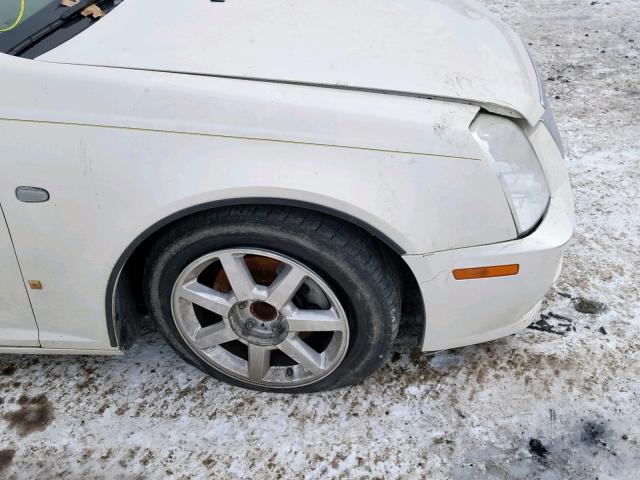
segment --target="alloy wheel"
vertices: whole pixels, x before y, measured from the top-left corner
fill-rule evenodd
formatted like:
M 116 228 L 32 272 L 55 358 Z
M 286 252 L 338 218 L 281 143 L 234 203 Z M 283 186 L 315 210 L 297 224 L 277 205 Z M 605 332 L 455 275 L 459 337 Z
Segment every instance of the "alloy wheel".
M 249 248 L 235 248 L 210 253 L 195 260 L 182 271 L 175 282 L 172 294 L 172 311 L 174 320 L 181 335 L 199 357 L 213 367 L 239 380 L 260 386 L 287 388 L 315 383 L 333 372 L 345 357 L 349 341 L 349 326 L 346 313 L 332 289 L 312 270 L 298 261 L 273 251 Z

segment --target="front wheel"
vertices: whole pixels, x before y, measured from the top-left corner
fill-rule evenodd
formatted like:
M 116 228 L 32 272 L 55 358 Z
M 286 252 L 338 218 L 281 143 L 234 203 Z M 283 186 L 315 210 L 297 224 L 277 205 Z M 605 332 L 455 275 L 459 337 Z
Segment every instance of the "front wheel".
M 293 208 L 249 206 L 205 212 L 181 221 L 158 239 L 151 251 L 147 268 L 147 300 L 153 317 L 168 341 L 183 358 L 213 376 L 229 383 L 258 390 L 294 392 L 308 392 L 335 388 L 361 381 L 381 366 L 390 350 L 398 328 L 400 311 L 399 279 L 395 266 L 372 239 L 351 225 L 317 213 Z

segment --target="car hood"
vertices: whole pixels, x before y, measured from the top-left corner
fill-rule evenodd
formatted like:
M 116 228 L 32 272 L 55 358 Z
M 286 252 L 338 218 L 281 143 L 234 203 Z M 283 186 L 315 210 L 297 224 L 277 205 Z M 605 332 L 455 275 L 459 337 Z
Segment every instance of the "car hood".
M 116 9 L 77 36 L 38 58 L 42 61 L 219 76 L 367 90 L 448 99 L 476 104 L 494 112 L 523 117 L 534 125 L 544 112 L 535 69 L 525 47 L 510 29 L 472 0 L 405 0 L 401 1 L 359 0 L 228 0 L 224 3 L 201 0 L 124 0 Z

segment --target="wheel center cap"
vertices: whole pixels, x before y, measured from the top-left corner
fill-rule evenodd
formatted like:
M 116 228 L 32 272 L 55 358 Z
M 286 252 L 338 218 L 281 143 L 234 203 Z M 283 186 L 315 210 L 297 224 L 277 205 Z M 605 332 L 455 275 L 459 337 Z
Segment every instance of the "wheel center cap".
M 258 320 L 266 322 L 269 322 L 275 319 L 278 315 L 277 309 L 268 303 L 260 301 L 253 301 L 250 307 L 250 311 L 253 316 Z
M 239 302 L 232 307 L 229 314 L 230 326 L 239 337 L 252 344 L 263 346 L 274 346 L 282 342 L 286 337 L 288 333 L 288 327 L 286 319 L 274 306 L 262 301 L 254 301 L 250 302 Z

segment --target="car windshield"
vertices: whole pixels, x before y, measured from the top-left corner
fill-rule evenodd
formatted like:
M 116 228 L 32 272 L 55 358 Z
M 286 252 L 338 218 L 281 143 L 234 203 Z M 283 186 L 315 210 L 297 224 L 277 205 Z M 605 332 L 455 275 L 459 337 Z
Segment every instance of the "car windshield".
M 20 24 L 47 6 L 53 4 L 58 4 L 60 0 L 3 0 L 0 3 L 0 33 L 4 33 L 13 30 Z
M 68 40 L 79 33 L 112 9 L 120 0 L 0 0 L 0 52 L 31 58 L 34 58 Z

